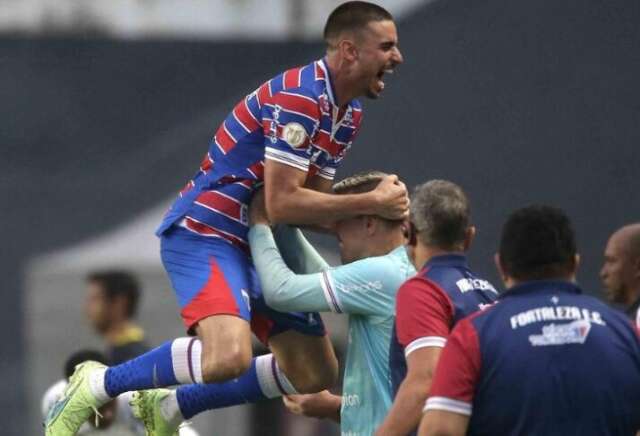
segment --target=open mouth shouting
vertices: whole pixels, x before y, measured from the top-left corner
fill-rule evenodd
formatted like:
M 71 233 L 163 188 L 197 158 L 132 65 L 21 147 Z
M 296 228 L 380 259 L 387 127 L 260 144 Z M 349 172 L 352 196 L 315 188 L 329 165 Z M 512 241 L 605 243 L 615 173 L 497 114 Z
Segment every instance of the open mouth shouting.
M 382 91 L 383 91 L 385 87 L 385 83 L 386 75 L 393 74 L 395 69 L 395 65 L 387 65 L 380 70 L 375 76 L 370 90 L 371 92 L 369 96 L 372 98 L 377 98 Z

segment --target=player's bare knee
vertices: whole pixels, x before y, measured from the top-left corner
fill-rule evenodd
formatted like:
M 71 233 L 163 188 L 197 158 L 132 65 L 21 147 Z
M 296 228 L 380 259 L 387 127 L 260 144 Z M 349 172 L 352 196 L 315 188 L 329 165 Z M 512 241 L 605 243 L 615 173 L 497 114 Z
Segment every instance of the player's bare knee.
M 203 379 L 205 383 L 211 383 L 220 382 L 236 378 L 248 370 L 251 364 L 252 355 L 250 350 L 245 350 L 240 347 L 231 347 L 231 349 L 225 350 L 219 350 L 209 353 L 204 353 L 202 361 Z
M 238 317 L 223 315 L 216 315 L 204 319 L 199 322 L 196 331 L 202 342 L 202 355 L 201 359 L 203 379 L 205 383 L 221 382 L 235 378 L 244 373 L 251 365 L 252 352 L 249 325 L 246 321 Z

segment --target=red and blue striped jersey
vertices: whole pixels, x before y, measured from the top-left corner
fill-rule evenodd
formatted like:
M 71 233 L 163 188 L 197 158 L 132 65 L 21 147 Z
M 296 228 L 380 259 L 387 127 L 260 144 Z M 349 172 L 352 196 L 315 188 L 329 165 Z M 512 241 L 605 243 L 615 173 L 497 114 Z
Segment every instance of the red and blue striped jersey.
M 332 180 L 338 166 L 359 130 L 362 112 L 360 102 L 353 100 L 341 108 L 337 106 L 330 75 L 325 58 L 304 66 L 291 69 L 270 79 L 240 101 L 219 127 L 210 143 L 209 149 L 194 177 L 185 186 L 165 216 L 156 234 L 160 235 L 175 223 L 201 235 L 221 238 L 243 249 L 247 248 L 248 217 L 247 211 L 253 192 L 264 181 L 264 161 L 269 159 L 307 172 L 308 177 L 317 176 Z

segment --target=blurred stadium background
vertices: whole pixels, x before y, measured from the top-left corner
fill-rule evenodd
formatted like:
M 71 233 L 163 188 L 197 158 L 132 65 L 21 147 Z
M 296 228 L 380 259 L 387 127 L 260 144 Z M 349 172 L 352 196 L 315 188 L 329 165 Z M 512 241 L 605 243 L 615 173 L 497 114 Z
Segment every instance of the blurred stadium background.
M 40 435 L 39 400 L 44 389 L 58 378 L 66 355 L 83 346 L 99 346 L 82 313 L 85 273 L 94 268 L 122 266 L 139 273 L 145 286 L 140 320 L 152 345 L 182 333 L 175 302 L 159 262 L 158 243 L 152 233 L 172 197 L 196 169 L 212 133 L 236 100 L 279 71 L 321 56 L 323 48 L 319 37 L 326 15 L 341 1 L 253 0 L 201 0 L 186 2 L 163 0 L 0 0 L 0 191 L 2 228 L 0 334 L 0 372 L 4 386 L 0 402 L 2 435 Z M 498 281 L 491 262 L 500 226 L 510 209 L 537 201 L 564 207 L 575 221 L 583 262 L 579 282 L 599 296 L 598 272 L 604 245 L 612 229 L 640 218 L 638 170 L 640 163 L 640 3 L 635 0 L 380 0 L 397 18 L 405 63 L 390 80 L 382 100 L 366 104 L 363 130 L 337 177 L 370 167 L 400 174 L 409 186 L 431 178 L 448 178 L 462 185 L 469 193 L 479 234 L 470 258 L 476 270 Z M 237 407 L 200 417 L 194 422 L 204 435 L 290 434 L 295 435 L 338 434 L 337 426 L 283 416 L 279 403 L 264 407 Z M 332 317 L 327 322 L 339 345 L 344 340 L 344 322 Z M 312 238 L 335 263 L 335 247 L 330 238 Z

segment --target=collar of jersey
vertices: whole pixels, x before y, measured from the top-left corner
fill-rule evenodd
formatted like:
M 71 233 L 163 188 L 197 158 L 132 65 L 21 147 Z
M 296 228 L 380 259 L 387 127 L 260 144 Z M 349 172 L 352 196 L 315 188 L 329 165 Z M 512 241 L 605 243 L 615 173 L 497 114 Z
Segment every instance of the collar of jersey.
M 423 269 L 426 268 L 438 265 L 439 266 L 458 266 L 467 267 L 467 260 L 465 255 L 459 254 L 445 254 L 432 257 L 424 264 Z
M 555 280 L 537 280 L 523 283 L 515 286 L 502 293 L 499 297 L 500 299 L 511 296 L 533 293 L 545 294 L 556 293 L 566 293 L 581 294 L 582 292 L 578 285 L 569 281 Z
M 318 62 L 320 66 L 323 70 L 325 74 L 325 80 L 327 92 L 329 99 L 334 106 L 337 105 L 335 97 L 335 90 L 334 90 L 330 71 L 327 63 L 326 58 L 321 58 Z

